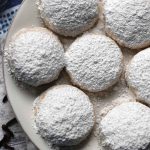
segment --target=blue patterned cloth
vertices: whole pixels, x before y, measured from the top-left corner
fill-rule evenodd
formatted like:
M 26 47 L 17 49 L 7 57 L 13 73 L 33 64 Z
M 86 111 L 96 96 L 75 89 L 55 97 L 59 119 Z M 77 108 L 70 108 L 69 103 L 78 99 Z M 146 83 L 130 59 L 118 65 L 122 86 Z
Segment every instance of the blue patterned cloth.
M 23 1 L 21 0 L 0 0 L 0 38 L 4 38 L 5 37 L 11 23 L 19 7 L 21 2 Z

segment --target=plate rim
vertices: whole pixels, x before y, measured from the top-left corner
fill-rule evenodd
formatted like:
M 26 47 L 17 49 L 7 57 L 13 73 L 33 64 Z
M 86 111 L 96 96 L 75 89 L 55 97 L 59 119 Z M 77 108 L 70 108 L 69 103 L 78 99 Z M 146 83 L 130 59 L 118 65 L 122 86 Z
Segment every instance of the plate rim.
M 13 19 L 13 21 L 12 21 L 7 33 L 7 35 L 6 35 L 4 44 L 2 48 L 2 71 L 4 83 L 7 97 L 12 109 L 14 114 L 15 114 L 15 118 L 16 118 L 18 123 L 21 127 L 23 131 L 25 134 L 36 148 L 40 149 L 32 139 L 30 136 L 29 137 L 26 131 L 22 125 L 22 124 L 19 119 L 18 116 L 17 116 L 11 101 L 9 96 L 6 82 L 6 73 L 7 69 L 5 65 L 5 56 L 4 52 L 5 54 L 6 42 L 7 40 L 10 32 L 12 28 L 12 26 L 14 23 L 19 12 L 23 6 L 25 2 L 25 0 L 23 0 L 21 3 L 19 8 Z

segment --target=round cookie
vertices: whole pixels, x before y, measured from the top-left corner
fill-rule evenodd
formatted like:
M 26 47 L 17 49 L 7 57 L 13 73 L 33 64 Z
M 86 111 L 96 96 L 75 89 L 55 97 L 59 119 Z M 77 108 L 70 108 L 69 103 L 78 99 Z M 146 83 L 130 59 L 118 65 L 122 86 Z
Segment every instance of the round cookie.
M 146 47 L 150 45 L 150 19 L 150 1 L 148 0 L 105 0 L 104 3 L 104 8 L 105 26 L 105 30 L 109 36 L 113 38 L 115 40 L 121 45 L 132 49 L 138 49 Z
M 131 89 L 136 95 L 137 99 L 146 104 L 150 105 L 150 48 L 149 48 L 142 51 L 135 55 L 129 64 L 129 65 L 126 72 L 126 76 L 127 82 Z
M 77 39 L 70 47 L 65 54 L 66 69 L 70 76 L 73 83 L 83 89 L 87 90 L 91 92 L 96 92 L 104 90 L 108 88 L 117 82 L 121 74 L 122 70 L 122 66 L 123 57 L 120 49 L 114 41 L 107 37 L 103 35 L 89 34 L 85 34 L 85 35 Z
M 78 35 L 91 28 L 95 23 L 98 19 L 99 13 L 99 1 L 97 0 L 66 0 L 68 1 L 60 0 L 51 0 L 53 1 L 47 0 L 38 0 L 37 4 L 40 11 L 41 17 L 44 21 L 48 28 L 61 35 L 65 36 L 69 36 L 74 37 Z
M 8 61 L 9 66 L 11 74 L 15 77 L 16 80 L 21 81 L 29 85 L 34 86 L 38 86 L 43 84 L 48 83 L 56 79 L 63 68 L 64 66 L 64 50 L 62 45 L 57 37 L 51 32 L 45 28 L 39 27 L 35 27 L 33 28 L 26 28 L 22 29 L 15 34 L 12 38 L 5 53 L 6 58 Z
M 101 140 L 103 148 L 109 150 L 149 150 L 150 140 L 150 108 L 144 105 L 137 102 L 127 102 L 129 103 L 124 103 L 114 108 L 101 120 L 100 127 Z
M 34 125 L 33 125 L 37 132 L 39 134 L 47 141 L 49 141 L 59 146 L 69 146 L 78 144 L 82 141 L 88 136 L 94 125 L 94 116 L 93 107 L 87 95 L 80 90 L 75 87 L 68 85 L 59 85 L 51 88 L 44 93 L 36 99 L 33 106 L 34 114 Z

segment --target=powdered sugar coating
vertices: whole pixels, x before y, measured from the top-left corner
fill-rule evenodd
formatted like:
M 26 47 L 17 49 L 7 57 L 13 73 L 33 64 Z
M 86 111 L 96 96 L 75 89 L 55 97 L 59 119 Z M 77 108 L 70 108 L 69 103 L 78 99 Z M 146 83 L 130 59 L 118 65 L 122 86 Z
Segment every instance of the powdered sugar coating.
M 19 81 L 21 81 L 32 86 L 38 86 L 42 84 L 48 83 L 54 80 L 58 77 L 60 71 L 63 69 L 64 65 L 64 50 L 62 45 L 58 39 L 53 33 L 46 29 L 41 27 L 35 27 L 33 28 L 26 28 L 22 29 L 15 34 L 12 38 L 9 44 L 8 49 L 6 49 L 6 58 L 8 62 L 10 69 L 11 74 Z
M 48 27 L 57 33 L 66 36 L 70 36 L 74 37 L 78 35 L 91 28 L 95 23 L 98 19 L 99 11 L 99 7 L 98 0 L 51 0 L 38 0 L 38 8 L 40 11 L 41 16 Z
M 127 102 L 129 103 L 124 103 L 116 107 L 109 112 L 102 120 L 100 124 L 100 129 L 101 135 L 103 138 L 102 144 L 104 148 L 104 149 L 111 150 L 149 150 L 150 138 L 150 109 L 146 106 L 137 102 Z
M 139 100 L 149 105 L 150 105 L 150 72 L 150 48 L 149 48 L 140 52 L 134 56 L 129 65 L 127 69 L 126 76 L 128 84 L 134 92 L 136 95 L 138 100 Z
M 94 125 L 94 118 L 93 107 L 89 100 L 88 96 L 85 94 L 80 90 L 75 87 L 68 85 L 58 85 L 60 86 L 55 86 L 51 88 L 44 93 L 35 100 L 33 108 L 35 117 L 34 116 L 35 124 L 35 128 L 40 135 L 47 141 L 49 141 L 53 143 L 54 144 L 61 146 L 69 146 L 78 144 L 88 136 L 90 132 Z
M 92 92 L 96 92 L 104 90 L 111 86 L 117 82 L 121 74 L 122 70 L 122 62 L 123 57 L 121 51 L 115 42 L 109 38 L 103 35 L 89 34 L 87 34 L 77 39 L 70 47 L 65 54 L 66 69 L 70 76 L 74 84 L 79 86 L 84 89 Z
M 112 37 L 115 40 L 121 45 L 132 49 L 137 49 L 146 47 L 150 45 L 150 19 L 150 1 L 148 0 L 104 0 L 104 7 L 105 25 L 105 29 L 108 35 Z

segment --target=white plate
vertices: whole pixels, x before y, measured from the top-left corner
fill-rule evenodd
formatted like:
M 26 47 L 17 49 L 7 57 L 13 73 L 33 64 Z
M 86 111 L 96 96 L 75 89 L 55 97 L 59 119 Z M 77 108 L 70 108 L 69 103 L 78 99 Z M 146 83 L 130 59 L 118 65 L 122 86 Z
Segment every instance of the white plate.
M 47 145 L 44 141 L 40 136 L 36 134 L 32 127 L 32 119 L 31 121 L 32 113 L 32 105 L 33 101 L 36 97 L 41 89 L 39 89 L 34 93 L 29 90 L 26 90 L 19 87 L 12 78 L 9 74 L 6 65 L 4 65 L 4 75 L 7 93 L 8 94 L 8 98 L 16 115 L 16 116 L 22 127 L 26 133 L 35 145 L 41 150 L 47 150 L 49 149 Z M 43 26 L 43 24 L 39 16 L 39 13 L 36 7 L 35 2 L 34 0 L 25 0 L 22 5 L 16 16 L 14 21 L 8 34 L 5 46 L 6 48 L 11 37 L 15 32 L 24 27 L 39 26 Z M 86 142 L 83 142 L 82 144 L 75 148 L 73 149 L 90 150 L 96 150 L 98 149 L 98 145 L 97 141 L 93 136 L 92 138 Z
M 39 94 L 39 93 L 45 89 L 46 89 L 51 86 L 50 84 L 46 86 L 43 86 L 37 89 L 26 89 L 26 90 L 19 87 L 11 77 L 8 72 L 7 70 L 7 66 L 4 65 L 4 74 L 6 86 L 7 94 L 16 116 L 22 127 L 26 133 L 35 145 L 41 150 L 50 150 L 47 145 L 44 141 L 40 136 L 36 134 L 32 127 L 32 104 L 34 100 Z M 93 131 L 91 135 L 88 139 L 77 146 L 69 148 L 66 149 L 69 150 L 97 150 L 101 149 L 101 147 L 98 143 L 99 140 L 97 135 L 98 133 L 97 129 L 98 125 L 99 122 L 101 118 L 99 114 L 99 113 L 103 107 L 104 108 L 107 104 L 111 104 L 111 101 L 118 100 L 134 100 L 134 97 L 130 91 L 129 91 L 127 85 L 126 87 L 124 76 L 122 76 L 121 80 L 112 88 L 107 91 L 94 94 L 86 92 L 89 96 L 94 106 L 95 112 L 97 118 L 97 122 Z M 12 25 L 7 38 L 5 47 L 7 47 L 9 41 L 11 37 L 15 32 L 24 27 L 39 26 L 43 26 L 42 20 L 40 19 L 39 14 L 39 13 L 35 4 L 35 0 L 25 0 L 23 4 L 18 12 L 16 17 Z M 100 15 L 100 20 L 94 29 L 93 29 L 88 32 L 101 33 L 103 34 L 102 28 L 103 30 L 103 24 L 101 21 L 101 17 Z M 125 52 L 123 49 L 124 57 L 124 61 L 128 62 L 136 52 L 128 51 L 126 48 Z M 62 72 L 57 83 L 57 84 L 66 83 L 66 80 L 68 80 L 67 75 L 63 72 Z M 72 42 L 74 40 L 64 39 L 60 39 L 63 40 L 63 44 L 65 44 L 65 48 L 67 46 L 66 41 Z M 33 91 L 35 92 L 30 92 Z

